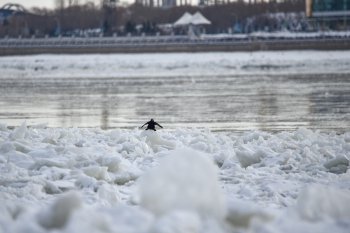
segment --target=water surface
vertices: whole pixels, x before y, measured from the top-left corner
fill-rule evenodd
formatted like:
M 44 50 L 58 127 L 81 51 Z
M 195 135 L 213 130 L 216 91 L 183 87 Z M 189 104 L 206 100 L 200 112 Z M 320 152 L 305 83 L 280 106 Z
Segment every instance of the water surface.
M 152 117 L 166 128 L 171 129 L 178 127 L 207 127 L 214 131 L 237 131 L 257 129 L 271 131 L 293 130 L 300 127 L 341 132 L 350 131 L 350 78 L 348 73 L 326 74 L 275 74 L 271 72 L 267 74 L 215 75 L 198 75 L 139 77 L 101 77 L 97 78 L 89 77 L 56 78 L 16 77 L 2 77 L 0 85 L 0 122 L 12 126 L 16 126 L 26 120 L 28 125 L 45 124 L 50 127 L 100 127 L 105 129 L 110 128 L 134 128 L 140 126 Z

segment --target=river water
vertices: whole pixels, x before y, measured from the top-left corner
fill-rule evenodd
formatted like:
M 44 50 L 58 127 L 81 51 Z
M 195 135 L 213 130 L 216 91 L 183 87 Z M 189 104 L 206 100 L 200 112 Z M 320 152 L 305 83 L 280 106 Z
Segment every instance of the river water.
M 196 54 L 183 63 L 174 65 L 171 55 L 165 65 L 159 62 L 167 55 L 152 55 L 153 62 L 142 63 L 146 55 L 127 55 L 125 59 L 141 59 L 138 63 L 133 62 L 121 64 L 118 59 L 124 59 L 120 54 L 114 62 L 119 64 L 114 70 L 94 72 L 96 68 L 91 63 L 108 63 L 110 59 L 100 58 L 104 55 L 86 55 L 80 65 L 82 56 L 59 56 L 58 60 L 52 55 L 1 58 L 0 65 L 4 72 L 0 76 L 0 122 L 9 126 L 20 125 L 24 120 L 29 125 L 45 124 L 50 127 L 100 127 L 105 129 L 114 128 L 136 128 L 152 118 L 168 129 L 183 127 L 206 127 L 214 131 L 233 131 L 256 130 L 277 131 L 292 130 L 302 127 L 324 131 L 334 130 L 339 133 L 350 130 L 350 72 L 343 67 L 332 72 L 332 64 L 339 64 L 333 60 L 327 63 L 320 62 L 318 71 L 315 61 L 310 69 L 307 62 L 298 63 L 288 60 L 277 66 L 272 62 L 255 62 L 259 59 L 254 55 L 243 64 L 238 65 L 236 60 L 230 65 L 229 54 L 217 55 L 221 60 L 214 59 L 219 64 L 225 63 L 225 69 L 217 70 L 214 62 L 207 61 L 191 62 L 201 56 Z M 152 69 L 144 67 L 148 64 L 156 64 Z M 125 64 L 132 64 L 132 67 L 125 68 Z M 329 65 L 330 69 L 325 69 L 324 65 Z M 299 67 L 303 67 L 302 72 L 298 72 Z M 210 58 L 210 53 L 204 55 Z M 206 67 L 209 63 L 213 67 Z M 325 54 L 323 59 L 328 60 Z M 66 66 L 61 64 L 67 62 Z

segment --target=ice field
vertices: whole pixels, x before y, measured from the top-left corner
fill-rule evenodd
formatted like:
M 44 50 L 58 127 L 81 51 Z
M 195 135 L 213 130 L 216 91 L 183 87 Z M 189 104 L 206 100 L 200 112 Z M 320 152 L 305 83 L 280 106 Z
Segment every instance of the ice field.
M 45 54 L 39 55 L 0 57 L 0 67 L 2 71 L 2 77 L 41 78 L 71 78 L 75 77 L 84 78 L 88 77 L 93 78 L 117 77 L 121 78 L 130 77 L 167 77 L 207 75 L 255 75 L 263 73 L 270 74 L 287 74 L 341 73 L 349 71 L 350 59 L 350 55 L 348 51 L 281 51 L 273 52 L 264 51 L 260 52 L 244 52 L 226 53 L 222 52 L 212 53 L 174 53 L 130 54 L 104 54 L 82 55 L 55 55 Z
M 75 233 L 80 232 L 107 233 L 346 233 L 350 232 L 350 53 L 346 51 L 291 51 L 287 52 L 167 54 L 65 55 L 49 55 L 0 57 L 0 233 Z M 165 128 L 153 132 L 137 128 L 152 117 Z
M 223 232 L 350 232 L 350 174 L 349 170 L 350 134 L 323 133 L 302 129 L 292 132 L 269 133 L 258 131 L 251 131 L 238 135 L 227 133 L 212 133 L 208 130 L 190 129 L 178 129 L 174 131 L 110 130 L 75 128 L 43 128 L 39 126 L 28 128 L 25 123 L 12 130 L 1 124 L 0 139 L 0 198 L 2 203 L 0 214 L 0 232 L 121 232 L 157 232 L 161 233 L 194 232 L 218 233 Z

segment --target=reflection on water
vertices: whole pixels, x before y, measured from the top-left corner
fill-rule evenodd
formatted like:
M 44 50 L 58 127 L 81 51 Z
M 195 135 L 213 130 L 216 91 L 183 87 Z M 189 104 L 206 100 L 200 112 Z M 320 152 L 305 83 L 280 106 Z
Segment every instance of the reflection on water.
M 325 130 L 331 129 L 340 132 L 350 131 L 350 79 L 347 74 L 319 75 L 307 75 L 248 75 L 226 76 L 211 76 L 119 78 L 52 78 L 48 79 L 38 78 L 1 78 L 0 89 L 0 121 L 9 125 L 19 125 L 25 120 L 30 124 L 37 124 L 46 123 L 51 127 L 100 127 L 104 129 L 111 128 L 134 128 L 141 125 L 150 118 L 154 118 L 167 128 L 186 127 L 208 127 L 213 130 L 230 130 L 235 131 L 255 129 L 278 131 L 283 130 L 290 130 L 300 127 Z

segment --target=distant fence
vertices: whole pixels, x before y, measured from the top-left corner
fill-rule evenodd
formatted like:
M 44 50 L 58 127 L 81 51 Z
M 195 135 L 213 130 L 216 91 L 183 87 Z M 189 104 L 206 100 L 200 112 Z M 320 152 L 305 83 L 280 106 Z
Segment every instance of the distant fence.
M 319 49 L 327 50 L 334 49 L 350 49 L 350 33 L 336 34 L 307 33 L 301 34 L 265 33 L 258 33 L 247 35 L 217 35 L 196 37 L 182 36 L 150 36 L 128 37 L 107 37 L 85 38 L 76 37 L 48 38 L 6 38 L 0 39 L 0 55 L 32 54 L 45 53 L 121 53 L 154 52 L 189 52 L 212 51 L 245 51 L 268 50 Z

